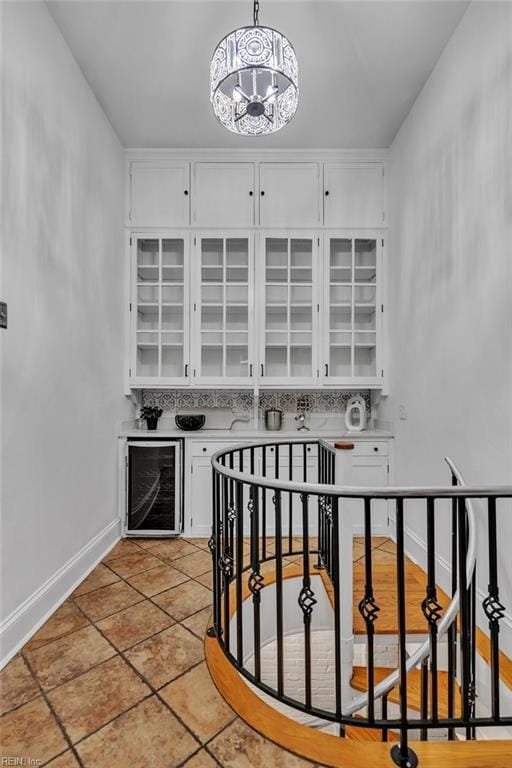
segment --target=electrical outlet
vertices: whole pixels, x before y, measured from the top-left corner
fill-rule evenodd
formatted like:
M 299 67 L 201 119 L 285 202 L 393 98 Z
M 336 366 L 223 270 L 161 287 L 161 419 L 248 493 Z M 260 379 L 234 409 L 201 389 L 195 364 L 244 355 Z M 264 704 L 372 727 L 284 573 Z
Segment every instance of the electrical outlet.
M 399 408 L 399 418 L 402 420 L 406 420 L 407 418 L 407 410 L 405 405 L 400 405 Z

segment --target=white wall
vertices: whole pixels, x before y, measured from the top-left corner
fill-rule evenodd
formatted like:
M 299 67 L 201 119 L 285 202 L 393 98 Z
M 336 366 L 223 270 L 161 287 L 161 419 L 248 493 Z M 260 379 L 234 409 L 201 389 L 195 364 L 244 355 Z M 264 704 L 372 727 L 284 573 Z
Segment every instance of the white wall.
M 383 417 L 394 420 L 396 428 L 396 480 L 398 484 L 426 484 L 450 482 L 442 457 L 449 455 L 457 462 L 468 484 L 512 483 L 512 3 L 472 3 L 464 16 L 390 149 L 390 258 L 389 297 L 391 360 L 391 394 L 383 408 Z M 512 630 L 512 567 L 509 560 L 512 537 L 512 507 L 499 516 L 503 596 Z M 413 531 L 423 538 L 423 527 L 418 518 L 408 520 Z M 481 589 L 486 590 L 485 556 L 482 551 Z M 398 420 L 399 404 L 407 406 L 407 421 Z M 439 541 L 447 553 L 446 527 L 439 532 Z M 506 641 L 512 649 L 510 632 Z M 480 546 L 485 538 L 479 533 Z
M 123 395 L 123 153 L 117 138 L 43 3 L 4 3 L 3 8 L 3 104 L 2 182 L 3 186 L 3 277 L 0 293 L 9 303 L 9 329 L 3 332 L 2 399 L 3 424 L 2 547 L 2 576 L 3 658 L 36 625 L 118 534 L 116 499 L 116 424 L 131 412 Z

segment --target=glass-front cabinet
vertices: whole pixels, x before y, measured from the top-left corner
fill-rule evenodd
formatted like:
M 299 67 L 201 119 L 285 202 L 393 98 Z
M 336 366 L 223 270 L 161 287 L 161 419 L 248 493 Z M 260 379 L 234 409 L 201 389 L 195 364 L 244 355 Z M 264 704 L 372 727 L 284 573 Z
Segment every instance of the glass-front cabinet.
M 193 300 L 194 308 L 193 367 L 194 382 L 201 386 L 210 385 L 219 386 L 250 385 L 254 377 L 254 288 L 253 235 L 233 233 L 228 236 L 220 236 L 216 234 L 203 233 L 195 235 L 195 252 L 193 286 L 194 296 Z
M 381 239 L 376 236 L 329 235 L 324 238 L 324 288 L 323 377 L 324 384 L 356 384 L 367 385 L 382 381 L 381 344 L 382 306 L 380 278 L 382 257 L 381 250 Z
M 303 232 L 291 236 L 274 233 L 261 234 L 258 247 L 259 319 L 259 366 L 258 375 L 261 384 L 278 386 L 287 385 L 310 385 L 318 383 L 317 341 L 318 331 L 318 236 Z
M 189 345 L 189 279 L 188 234 L 175 234 L 167 236 L 149 234 L 133 235 L 131 239 L 132 261 L 132 291 L 130 307 L 132 330 L 131 377 L 138 385 L 176 384 L 181 385 L 188 383 L 189 367 L 188 355 Z

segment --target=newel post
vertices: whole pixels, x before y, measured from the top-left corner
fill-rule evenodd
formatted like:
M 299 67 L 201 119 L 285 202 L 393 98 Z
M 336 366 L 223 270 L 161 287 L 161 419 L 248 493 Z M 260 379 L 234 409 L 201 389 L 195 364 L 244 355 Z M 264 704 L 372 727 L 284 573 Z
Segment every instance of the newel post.
M 342 681 L 342 701 L 348 703 L 353 697 L 350 687 L 350 683 L 353 673 L 353 647 L 354 643 L 353 624 L 353 532 L 357 500 L 346 498 L 340 498 L 338 506 L 339 522 L 339 581 L 341 596 L 341 659 Z M 350 486 L 352 482 L 352 460 L 354 443 L 349 441 L 339 441 L 334 444 L 335 450 L 335 474 L 334 481 L 337 486 Z

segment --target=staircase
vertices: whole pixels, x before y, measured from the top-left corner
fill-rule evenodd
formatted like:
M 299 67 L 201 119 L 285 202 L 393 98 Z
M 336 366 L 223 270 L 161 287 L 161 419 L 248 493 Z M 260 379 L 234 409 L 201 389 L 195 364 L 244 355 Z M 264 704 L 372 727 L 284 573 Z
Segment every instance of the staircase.
M 214 589 L 213 620 L 206 643 L 207 660 L 214 682 L 233 708 L 260 732 L 286 748 L 325 766 L 360 766 L 362 760 L 388 766 L 463 766 L 503 768 L 512 764 L 512 695 L 512 664 L 499 645 L 499 625 L 504 615 L 497 580 L 497 503 L 512 496 L 512 488 L 473 489 L 465 487 L 455 466 L 448 460 L 453 486 L 423 489 L 365 489 L 335 486 L 336 464 L 327 446 L 315 440 L 277 444 L 296 462 L 293 452 L 317 449 L 319 484 L 260 477 L 244 471 L 246 450 L 249 466 L 267 466 L 265 454 L 270 444 L 214 455 L 214 522 L 211 543 Z M 489 561 L 487 577 L 488 593 L 480 605 L 489 627 L 489 637 L 477 625 L 477 586 L 475 498 L 486 512 Z M 427 535 L 426 570 L 406 557 L 404 532 L 409 506 L 424 509 Z M 372 537 L 372 501 L 388 498 L 395 507 L 394 539 L 381 554 Z M 443 592 L 437 582 L 436 521 L 448 508 L 450 528 L 450 579 Z M 351 510 L 358 505 L 364 522 L 364 536 L 354 549 Z M 352 550 L 357 548 L 359 560 L 352 566 Z

